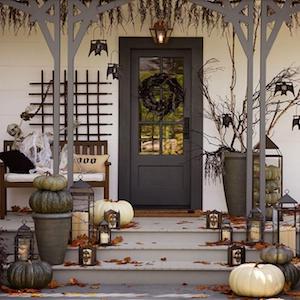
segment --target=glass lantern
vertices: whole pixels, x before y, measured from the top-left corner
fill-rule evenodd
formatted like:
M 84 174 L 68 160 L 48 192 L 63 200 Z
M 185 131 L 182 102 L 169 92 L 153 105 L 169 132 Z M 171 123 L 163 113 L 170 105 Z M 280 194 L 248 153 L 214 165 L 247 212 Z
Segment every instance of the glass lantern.
M 282 189 L 283 183 L 282 179 L 283 169 L 283 157 L 281 152 L 278 146 L 266 135 L 266 150 L 265 159 L 266 167 L 265 165 L 266 188 L 265 200 L 266 202 L 266 220 L 272 220 L 273 212 L 272 212 L 278 201 L 282 196 Z M 259 152 L 260 144 L 257 144 L 254 149 L 253 168 L 253 201 L 254 207 L 259 207 L 259 170 L 260 172 Z
M 274 210 L 273 227 L 275 229 L 273 232 L 273 241 L 279 244 L 283 244 L 289 247 L 293 250 L 294 254 L 298 256 L 300 250 L 298 245 L 297 247 L 297 220 L 298 206 L 298 202 L 294 199 L 286 192 L 284 196 L 280 198 Z
M 209 229 L 220 229 L 222 220 L 222 213 L 216 210 L 212 210 L 214 211 L 208 211 L 206 214 L 206 228 Z
M 73 200 L 72 226 L 71 233 L 73 241 L 80 237 L 83 238 L 85 237 L 91 241 L 93 240 L 97 240 L 97 227 L 94 223 L 94 213 L 95 207 L 94 192 L 91 186 L 86 182 L 85 183 L 81 178 L 70 187 L 70 192 L 72 196 Z
M 231 225 L 229 220 L 225 219 L 222 223 L 221 225 L 220 232 L 220 241 L 223 242 L 228 243 L 228 244 L 232 243 L 233 239 L 233 229 Z
M 15 261 L 27 261 L 33 259 L 34 251 L 34 238 L 33 233 L 30 228 L 26 224 L 26 222 L 23 222 L 23 225 L 17 230 L 17 234 L 16 234 L 14 243 L 15 249 Z
M 104 212 L 104 220 L 106 220 L 111 230 L 112 229 L 120 229 L 120 213 L 121 212 L 110 209 L 110 210 Z
M 79 249 L 79 265 L 84 266 L 93 266 L 97 264 L 97 260 L 96 257 L 97 253 L 97 249 L 95 246 L 89 245 L 85 245 L 87 246 L 80 246 Z
M 155 22 L 153 26 L 149 29 L 154 42 L 157 44 L 167 44 L 170 37 L 173 30 L 174 29 L 170 27 L 166 21 L 162 20 L 157 20 L 159 21 Z
M 259 208 L 255 208 L 250 211 L 250 212 L 247 218 L 247 242 L 250 243 L 254 243 L 263 242 L 264 238 L 264 217 L 260 209 Z
M 233 266 L 238 266 L 246 262 L 246 252 L 245 247 L 237 244 L 234 244 L 228 247 L 228 265 L 232 267 Z
M 111 230 L 107 221 L 104 220 L 100 223 L 99 228 L 99 245 L 102 246 L 109 246 L 111 243 Z

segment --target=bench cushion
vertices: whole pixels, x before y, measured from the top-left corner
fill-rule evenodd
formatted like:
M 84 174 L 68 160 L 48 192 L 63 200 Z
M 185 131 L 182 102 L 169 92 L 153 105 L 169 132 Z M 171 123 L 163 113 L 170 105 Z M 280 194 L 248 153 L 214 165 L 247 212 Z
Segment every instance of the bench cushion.
M 34 178 L 41 175 L 42 174 L 24 174 L 10 173 L 6 173 L 5 176 L 5 181 L 10 182 L 33 182 Z M 87 174 L 74 173 L 74 177 L 73 175 L 75 181 L 79 180 L 80 176 L 83 181 L 93 181 L 100 182 L 105 180 L 105 173 L 85 173 Z M 67 177 L 67 174 L 63 176 Z

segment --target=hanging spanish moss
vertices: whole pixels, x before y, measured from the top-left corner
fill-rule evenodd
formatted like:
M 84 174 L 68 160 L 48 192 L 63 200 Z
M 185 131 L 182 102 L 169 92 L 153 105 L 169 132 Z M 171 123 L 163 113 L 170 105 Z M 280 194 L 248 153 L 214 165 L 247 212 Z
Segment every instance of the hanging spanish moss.
M 169 21 L 173 25 L 178 24 L 187 28 L 191 26 L 197 29 L 206 30 L 210 32 L 215 28 L 225 29 L 228 25 L 219 13 L 193 3 L 188 0 L 136 0 L 120 7 L 98 16 L 98 21 L 102 28 L 110 29 L 114 26 L 120 26 L 124 27 L 128 23 L 133 25 L 137 23 L 143 26 L 149 17 L 150 21 L 163 18 L 165 21 Z M 20 10 L 4 5 L 0 3 L 0 25 L 3 29 L 12 27 L 16 33 L 21 28 L 27 28 L 31 31 L 35 24 L 31 19 L 29 15 Z M 66 19 L 68 14 L 67 9 L 67 0 L 61 0 L 61 18 L 63 29 L 66 25 Z M 290 29 L 299 26 L 299 19 L 297 14 L 294 14 L 286 24 Z M 35 1 L 38 5 L 42 6 L 48 0 L 11 0 L 11 2 L 15 1 L 20 4 L 29 5 L 31 1 Z M 98 1 L 100 5 L 108 3 L 115 0 L 80 0 L 84 5 L 88 5 L 92 1 Z M 239 2 L 239 0 L 232 0 L 231 5 L 236 6 Z M 215 0 L 216 5 L 222 5 L 223 0 Z M 282 6 L 283 0 L 272 0 Z M 256 12 L 259 13 L 259 1 L 253 0 L 257 2 Z M 292 3 L 300 3 L 300 0 L 297 0 Z M 272 14 L 271 10 L 268 14 Z M 211 0 L 208 2 L 214 2 Z

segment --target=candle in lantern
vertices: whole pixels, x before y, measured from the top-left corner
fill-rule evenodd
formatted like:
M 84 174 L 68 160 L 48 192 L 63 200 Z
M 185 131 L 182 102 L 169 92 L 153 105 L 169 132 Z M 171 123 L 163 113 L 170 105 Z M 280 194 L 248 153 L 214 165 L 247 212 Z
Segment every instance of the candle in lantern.
M 259 226 L 255 225 L 257 224 L 252 224 L 250 229 L 250 233 L 249 238 L 250 236 L 250 241 L 255 242 L 256 242 L 260 241 L 261 237 L 260 236 L 260 230 Z
M 280 226 L 279 239 L 279 243 L 284 244 L 284 245 L 290 247 L 293 252 L 295 256 L 296 248 L 296 228 L 291 226 L 282 226 L 281 228 Z
M 228 241 L 232 240 L 231 239 L 231 232 L 227 230 L 223 230 L 222 233 L 222 240 L 225 241 L 227 240 Z
M 88 237 L 89 235 L 89 216 L 88 212 L 73 212 L 72 217 L 72 240 L 74 240 L 78 238 L 78 236 L 85 235 Z
M 108 244 L 109 242 L 109 234 L 105 232 L 101 232 L 100 235 L 100 244 Z
M 30 258 L 29 257 L 30 241 L 25 239 L 19 239 L 18 252 L 18 259 L 22 261 L 26 261 Z

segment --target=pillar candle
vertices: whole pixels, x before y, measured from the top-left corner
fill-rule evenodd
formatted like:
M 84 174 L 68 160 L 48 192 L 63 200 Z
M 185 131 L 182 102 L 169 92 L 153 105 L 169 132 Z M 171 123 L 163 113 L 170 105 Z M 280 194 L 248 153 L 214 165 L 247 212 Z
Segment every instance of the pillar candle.
M 72 217 L 72 240 L 74 240 L 78 238 L 78 236 L 83 235 L 89 236 L 89 225 L 88 220 L 89 222 L 89 216 L 88 212 L 73 212 Z
M 100 244 L 108 244 L 109 242 L 109 234 L 105 232 L 101 232 L 103 233 L 100 233 Z
M 294 254 L 295 256 L 296 252 L 296 228 L 291 226 L 283 226 L 278 230 L 280 230 L 279 235 L 279 243 L 284 245 L 290 247 Z
M 252 225 L 250 229 L 250 241 L 255 242 L 261 241 L 260 240 L 260 229 L 259 227 L 254 225 L 254 226 Z
M 228 240 L 226 241 L 230 241 L 231 239 L 231 235 L 230 231 L 226 230 L 222 230 L 222 240 L 224 241 Z

